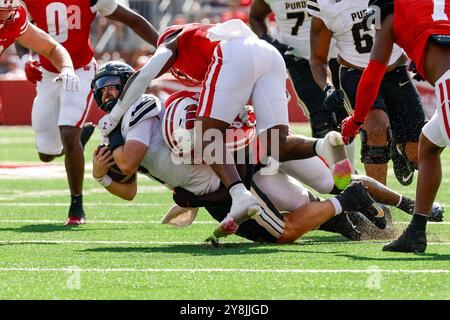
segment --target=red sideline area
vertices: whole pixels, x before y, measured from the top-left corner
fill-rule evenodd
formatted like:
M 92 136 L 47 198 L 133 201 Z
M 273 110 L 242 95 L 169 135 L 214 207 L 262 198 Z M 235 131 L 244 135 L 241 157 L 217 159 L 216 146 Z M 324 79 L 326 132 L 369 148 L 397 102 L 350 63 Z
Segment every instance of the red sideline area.
M 0 80 L 0 125 L 31 125 L 31 110 L 33 101 L 36 94 L 35 86 L 26 80 Z M 291 97 L 289 104 L 289 118 L 291 122 L 305 122 L 308 120 L 298 105 L 296 99 L 296 95 L 290 81 L 287 79 L 287 87 Z M 434 90 L 432 87 L 423 83 L 418 83 L 417 86 L 428 115 L 435 109 L 435 102 Z M 86 121 L 97 123 L 103 113 L 96 105 L 94 100 Z M 173 92 L 172 85 L 164 87 L 164 82 L 168 84 L 174 82 L 170 81 L 162 81 L 161 88 L 169 93 Z

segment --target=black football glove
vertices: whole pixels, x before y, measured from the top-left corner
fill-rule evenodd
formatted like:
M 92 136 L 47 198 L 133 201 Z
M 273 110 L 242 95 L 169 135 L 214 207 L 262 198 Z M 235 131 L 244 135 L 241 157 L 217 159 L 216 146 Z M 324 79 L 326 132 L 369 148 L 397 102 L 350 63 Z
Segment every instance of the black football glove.
M 323 102 L 326 107 L 330 110 L 332 111 L 334 110 L 338 110 L 344 106 L 344 96 L 341 90 L 340 89 L 336 89 L 332 86 L 328 84 L 324 89 L 323 91 L 325 95 L 324 102 Z
M 121 131 L 121 123 L 120 121 L 116 128 L 112 130 L 110 134 L 108 136 L 109 143 L 108 145 L 112 153 L 116 148 L 117 148 L 125 144 Z
M 418 81 L 425 81 L 425 80 L 418 72 L 415 64 L 412 60 L 409 65 L 407 67 L 407 71 L 413 73 L 413 79 L 417 80 Z
M 293 52 L 294 48 L 292 48 L 292 47 L 282 43 L 277 40 L 268 33 L 267 32 L 261 35 L 261 39 L 264 40 L 274 46 L 281 54 L 286 63 L 291 62 L 295 62 L 299 60 L 299 58 L 294 55 Z

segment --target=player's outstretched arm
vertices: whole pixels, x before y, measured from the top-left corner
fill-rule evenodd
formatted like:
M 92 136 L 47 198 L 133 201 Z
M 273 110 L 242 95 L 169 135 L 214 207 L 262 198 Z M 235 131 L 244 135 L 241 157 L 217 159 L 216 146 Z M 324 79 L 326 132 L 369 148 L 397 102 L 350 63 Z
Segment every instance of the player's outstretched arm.
M 145 65 L 128 80 L 114 108 L 111 113 L 104 116 L 99 122 L 99 126 L 104 136 L 108 135 L 117 125 L 122 117 L 131 105 L 137 99 L 142 96 L 152 80 L 168 71 L 176 59 L 176 39 L 167 44 L 163 44 L 159 46 L 155 53 Z
M 148 149 L 148 146 L 145 144 L 136 140 L 127 140 L 124 145 L 118 147 L 114 150 L 113 154 L 114 160 L 116 164 L 125 175 L 130 175 L 138 171 L 139 166 L 142 161 L 143 160 Z
M 27 29 L 21 36 L 17 38 L 17 41 L 20 45 L 38 53 L 49 59 L 56 68 L 61 71 L 63 67 L 70 67 L 73 71 L 73 64 L 70 55 L 66 49 L 61 45 L 53 39 L 46 33 L 42 30 L 30 23 Z
M 128 8 L 125 7 L 120 4 L 118 4 L 117 8 L 112 14 L 107 16 L 109 18 L 121 22 L 129 27 L 138 35 L 144 40 L 150 44 L 156 47 L 157 43 L 158 35 L 157 31 L 150 22 L 145 19 L 144 17 Z

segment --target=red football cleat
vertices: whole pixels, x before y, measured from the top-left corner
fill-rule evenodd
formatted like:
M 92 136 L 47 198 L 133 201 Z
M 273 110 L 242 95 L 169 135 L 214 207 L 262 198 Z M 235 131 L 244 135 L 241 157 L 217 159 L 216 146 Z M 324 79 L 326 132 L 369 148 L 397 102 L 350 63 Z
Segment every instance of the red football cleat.
M 65 223 L 65 226 L 76 226 L 81 225 L 86 223 L 86 221 L 85 217 L 68 217 Z

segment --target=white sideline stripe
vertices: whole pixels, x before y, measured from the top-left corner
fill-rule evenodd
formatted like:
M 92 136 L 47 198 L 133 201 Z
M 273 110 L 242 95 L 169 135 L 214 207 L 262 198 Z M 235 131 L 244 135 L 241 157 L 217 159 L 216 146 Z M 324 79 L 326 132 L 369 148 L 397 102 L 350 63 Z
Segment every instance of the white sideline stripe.
M 40 240 L 0 240 L 0 244 L 90 244 L 94 245 L 101 244 L 129 245 L 133 244 L 138 245 L 203 245 L 202 241 L 130 241 L 118 240 L 116 241 L 108 240 Z M 305 240 L 307 241 L 301 241 L 296 243 L 305 245 L 312 244 L 354 244 L 358 243 L 371 244 L 383 244 L 389 240 L 383 241 L 334 241 L 330 242 Z M 428 242 L 427 245 L 450 245 L 450 242 Z M 241 244 L 238 242 L 224 242 L 220 244 Z M 252 242 L 248 242 L 249 244 L 253 244 Z
M 160 224 L 160 221 L 154 220 L 88 220 L 89 224 L 144 224 Z M 0 223 L 61 223 L 61 220 L 37 220 L 27 219 L 23 220 L 19 219 L 0 219 Z M 218 222 L 212 221 L 194 221 L 193 224 L 215 224 Z M 426 224 L 439 225 L 450 225 L 450 222 L 429 222 Z M 407 221 L 400 221 L 398 222 L 394 222 L 394 224 L 399 224 L 406 225 L 410 223 Z
M 86 207 L 100 207 L 105 208 L 109 206 L 112 207 L 154 207 L 169 206 L 169 204 L 167 203 L 112 203 L 84 203 L 83 206 Z M 46 203 L 9 203 L 5 202 L 5 203 L 0 202 L 0 206 L 11 207 L 39 207 L 43 206 L 60 207 L 68 207 L 70 204 L 66 202 L 62 203 L 54 203 L 50 202 Z
M 363 269 L 248 269 L 226 268 L 181 269 L 171 268 L 20 268 L 14 267 L 12 268 L 0 268 L 0 272 L 15 272 L 19 271 L 32 272 L 68 272 L 72 273 L 76 271 L 83 272 L 97 272 L 101 273 L 120 272 L 135 272 L 150 273 L 154 272 L 193 273 L 231 272 L 236 273 L 367 273 L 371 274 L 376 273 L 407 273 L 411 274 L 422 273 L 450 273 L 450 270 L 438 269 L 420 269 L 416 270 L 412 269 Z

